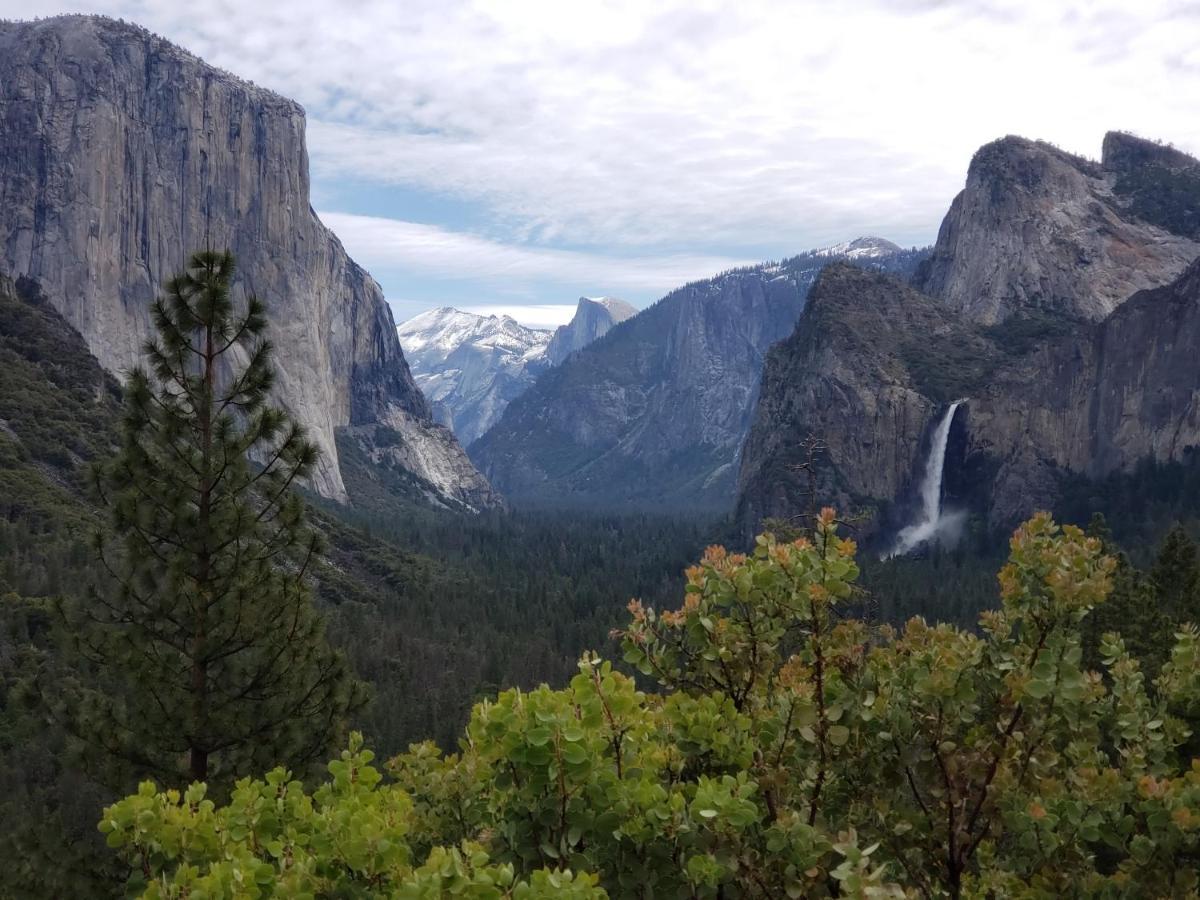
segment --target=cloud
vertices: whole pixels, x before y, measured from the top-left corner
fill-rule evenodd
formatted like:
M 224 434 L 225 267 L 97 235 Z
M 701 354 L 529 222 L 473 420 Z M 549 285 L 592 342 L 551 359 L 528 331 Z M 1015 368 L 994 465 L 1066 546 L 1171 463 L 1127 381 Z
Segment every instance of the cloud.
M 518 292 L 525 286 L 552 284 L 574 290 L 632 291 L 640 295 L 662 295 L 672 288 L 754 260 L 717 256 L 680 255 L 646 256 L 616 256 L 505 243 L 470 234 L 419 223 L 336 212 L 320 212 L 320 219 L 338 235 L 350 254 L 369 269 L 405 270 L 420 275 L 432 275 L 447 280 L 463 280 L 502 283 L 509 290 Z
M 180 0 L 84 0 L 84 6 L 140 21 L 218 65 L 300 100 L 308 108 L 314 172 L 321 179 L 394 184 L 464 201 L 474 210 L 473 230 L 500 244 L 659 254 L 696 250 L 749 258 L 786 253 L 870 232 L 904 243 L 930 241 L 976 147 L 1008 132 L 1045 139 L 1094 157 L 1104 130 L 1119 127 L 1200 150 L 1200 80 L 1182 75 L 1195 65 L 1200 26 L 1190 0 L 985 0 L 880 0 L 853 5 L 806 2 L 682 0 L 560 3 L 555 0 L 362 0 L 355 2 L 214 0 L 202 17 Z M 59 1 L 0 0 L 0 14 L 23 16 L 62 9 Z

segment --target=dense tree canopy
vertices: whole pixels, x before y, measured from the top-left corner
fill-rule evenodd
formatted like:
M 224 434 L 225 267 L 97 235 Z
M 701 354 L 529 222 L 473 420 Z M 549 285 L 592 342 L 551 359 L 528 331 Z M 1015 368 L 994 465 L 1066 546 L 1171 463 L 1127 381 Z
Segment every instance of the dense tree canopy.
M 1189 731 L 1183 717 L 1200 708 L 1200 633 L 1182 626 L 1158 678 L 1149 682 L 1116 633 L 1102 637 L 1100 672 L 1082 667 L 1082 625 L 1110 591 L 1115 564 L 1096 539 L 1039 515 L 1017 530 L 1000 577 L 1002 606 L 982 617 L 978 633 L 914 619 L 899 631 L 842 618 L 857 579 L 854 543 L 840 537 L 829 512 L 811 536 L 786 544 L 764 536 L 749 557 L 712 547 L 689 573 L 683 606 L 662 612 L 634 603 L 621 637 L 626 661 L 659 684 L 655 694 L 590 653 L 565 689 L 508 690 L 477 705 L 455 755 L 423 743 L 389 762 L 386 782 L 357 738 L 329 768 L 331 781 L 309 796 L 285 769 L 239 783 L 231 803 L 216 808 L 198 784 L 183 794 L 150 785 L 105 811 L 100 828 L 136 870 L 132 887 L 151 897 L 357 896 L 590 897 L 929 897 L 1192 896 L 1200 862 L 1200 764 L 1179 753 Z

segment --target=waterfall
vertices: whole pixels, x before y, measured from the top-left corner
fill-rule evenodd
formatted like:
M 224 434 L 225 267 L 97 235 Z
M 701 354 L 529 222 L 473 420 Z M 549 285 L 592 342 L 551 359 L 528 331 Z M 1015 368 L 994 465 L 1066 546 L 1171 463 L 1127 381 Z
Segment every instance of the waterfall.
M 959 400 L 951 404 L 939 423 L 933 437 L 920 489 L 921 508 L 919 520 L 904 528 L 898 533 L 895 547 L 885 557 L 904 555 L 911 552 L 918 547 L 938 537 L 948 523 L 958 521 L 959 517 L 942 515 L 941 498 L 945 458 L 950 429 L 957 410 L 963 401 Z

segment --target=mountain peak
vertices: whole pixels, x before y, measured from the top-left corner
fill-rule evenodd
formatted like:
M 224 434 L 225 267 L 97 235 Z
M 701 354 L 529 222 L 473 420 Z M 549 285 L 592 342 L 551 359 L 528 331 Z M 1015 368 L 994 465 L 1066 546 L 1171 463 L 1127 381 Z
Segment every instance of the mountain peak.
M 550 338 L 549 332 L 524 326 L 507 314 L 480 315 L 448 306 L 419 314 L 397 326 L 397 333 L 416 382 L 432 405 L 437 419 L 452 428 L 464 446 L 480 436 L 499 416 L 509 401 L 526 389 L 542 366 L 543 353 Z
M 1068 152 L 1050 143 L 1012 135 L 1008 135 L 984 145 L 973 155 L 968 170 L 968 183 L 973 180 L 998 185 L 997 190 L 1017 189 L 1036 190 L 1042 184 L 1062 179 L 1064 172 L 1078 172 L 1089 177 L 1100 177 L 1102 168 L 1094 161 Z
M 622 299 L 606 296 L 580 297 L 577 306 L 575 316 L 578 317 L 584 304 L 595 304 L 607 311 L 615 324 L 625 320 L 637 314 L 637 309 Z
M 7 51 L 5 45 L 13 42 L 31 47 L 44 36 L 54 35 L 76 61 L 102 61 L 107 57 L 109 66 L 125 55 L 130 46 L 141 45 L 161 57 L 187 65 L 200 65 L 211 78 L 253 97 L 256 102 L 286 109 L 289 114 L 303 118 L 305 114 L 302 106 L 297 102 L 228 71 L 212 65 L 170 40 L 136 23 L 101 14 L 77 13 L 63 14 L 30 20 L 0 20 L 0 53 Z
M 902 252 L 902 248 L 890 241 L 876 236 L 862 236 L 849 241 L 843 242 L 813 251 L 813 255 L 820 256 L 835 257 L 846 260 L 879 258 Z
M 605 296 L 595 297 L 580 297 L 573 317 L 569 323 L 558 328 L 554 333 L 546 350 L 546 358 L 551 365 L 558 365 L 574 352 L 590 344 L 604 335 L 615 325 L 636 315 L 637 310 L 623 300 Z
M 1021 311 L 1053 312 L 1073 319 L 1101 320 L 1135 292 L 1170 280 L 1200 253 L 1200 169 L 1182 174 L 1155 162 L 1166 157 L 1174 166 L 1186 158 L 1182 153 L 1115 132 L 1105 139 L 1105 165 L 1068 153 L 1048 143 L 1010 136 L 980 147 L 970 163 L 964 190 L 956 197 L 941 227 L 933 252 L 914 278 L 914 285 L 977 322 L 990 325 Z

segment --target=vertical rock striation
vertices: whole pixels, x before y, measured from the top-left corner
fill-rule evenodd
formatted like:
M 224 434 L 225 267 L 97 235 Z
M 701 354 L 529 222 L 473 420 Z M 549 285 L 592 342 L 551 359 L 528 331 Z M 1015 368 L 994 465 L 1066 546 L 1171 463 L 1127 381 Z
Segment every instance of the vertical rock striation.
M 279 372 L 276 399 L 307 427 L 323 455 L 313 486 L 326 497 L 346 500 L 335 441 L 336 429 L 377 423 L 419 435 L 422 453 L 412 453 L 414 473 L 469 507 L 493 502 L 491 491 L 447 430 L 433 425 L 427 403 L 413 382 L 396 337 L 392 318 L 378 285 L 352 260 L 310 207 L 304 112 L 299 105 L 223 72 L 140 28 L 100 17 L 66 16 L 32 22 L 0 22 L 0 263 L 12 274 L 33 277 L 107 370 L 119 373 L 138 363 L 140 346 L 152 331 L 147 308 L 163 281 L 182 267 L 190 251 L 207 246 L 232 249 L 239 263 L 236 291 L 255 293 L 268 304 Z
M 793 466 L 804 461 L 801 443 L 810 433 L 827 443 L 820 479 L 821 500 L 845 508 L 884 509 L 913 491 L 935 419 L 955 399 L 968 398 L 958 417 L 964 430 L 963 465 L 973 473 L 976 508 L 995 527 L 1006 528 L 1038 509 L 1053 505 L 1064 475 L 1098 478 L 1146 460 L 1178 460 L 1200 441 L 1200 260 L 1169 285 L 1137 293 L 1100 322 L 1038 320 L 1039 331 L 1029 332 L 1027 319 L 1011 318 L 997 325 L 981 326 L 895 279 L 841 265 L 824 270 L 794 334 L 769 353 L 754 423 L 746 442 L 739 478 L 739 520 L 749 533 L 765 518 L 793 516 L 806 507 L 807 480 Z
M 1146 460 L 1176 460 L 1200 441 L 1200 252 L 1200 163 L 1172 148 L 1116 132 L 1106 136 L 1101 163 L 1088 162 L 1040 143 L 1010 137 L 982 148 L 972 161 L 966 189 L 954 200 L 932 253 L 909 284 L 842 265 L 824 270 L 792 335 L 768 355 L 755 419 L 744 449 L 739 477 L 739 518 L 748 533 L 765 518 L 793 516 L 806 506 L 806 484 L 793 467 L 802 460 L 801 441 L 811 434 L 829 445 L 821 470 L 822 501 L 883 512 L 911 494 L 934 419 L 953 400 L 969 398 L 957 417 L 962 468 L 971 474 L 972 503 L 996 527 L 1007 527 L 1036 509 L 1053 505 L 1064 476 L 1100 477 Z

